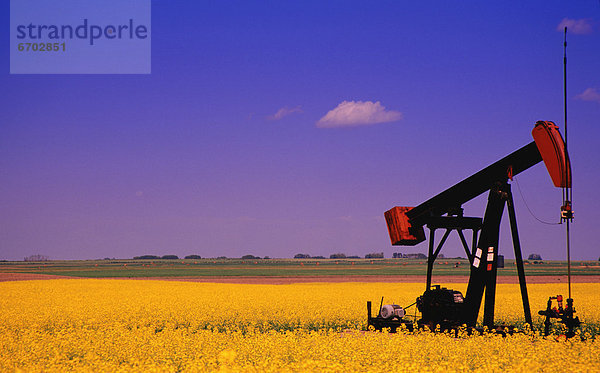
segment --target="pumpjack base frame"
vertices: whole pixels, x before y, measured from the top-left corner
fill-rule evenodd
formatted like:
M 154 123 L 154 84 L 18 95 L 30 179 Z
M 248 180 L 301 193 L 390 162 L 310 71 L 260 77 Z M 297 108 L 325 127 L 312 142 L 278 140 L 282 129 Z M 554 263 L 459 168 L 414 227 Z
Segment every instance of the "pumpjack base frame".
M 443 332 L 448 331 L 454 332 L 454 336 L 458 336 L 459 331 L 463 328 L 468 335 L 477 334 L 483 335 L 486 331 L 486 329 L 479 327 L 465 327 L 456 322 L 448 321 L 436 324 L 430 323 L 425 323 L 420 320 L 416 323 L 410 320 L 394 318 L 384 318 L 380 316 L 373 317 L 371 313 L 371 303 L 369 300 L 367 303 L 368 330 L 372 330 L 371 327 L 376 331 L 380 331 L 387 330 L 391 333 L 396 333 L 399 329 L 403 329 L 409 332 L 413 332 L 416 329 L 431 331 L 439 331 Z M 515 334 L 517 327 L 510 325 L 496 325 L 487 329 L 487 332 L 492 332 L 503 336 Z

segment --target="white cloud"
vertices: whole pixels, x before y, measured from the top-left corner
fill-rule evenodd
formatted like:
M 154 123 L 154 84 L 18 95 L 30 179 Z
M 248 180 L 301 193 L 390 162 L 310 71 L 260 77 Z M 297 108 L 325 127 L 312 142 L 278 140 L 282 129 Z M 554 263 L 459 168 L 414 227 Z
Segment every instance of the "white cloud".
M 350 127 L 380 123 L 397 121 L 403 118 L 401 111 L 387 110 L 379 101 L 375 102 L 369 101 L 344 101 L 335 108 L 331 110 L 316 123 L 316 127 L 324 128 Z
M 287 107 L 280 108 L 275 114 L 267 116 L 268 121 L 269 120 L 279 120 L 285 117 L 295 113 L 302 113 L 303 111 L 300 106 L 297 106 L 293 108 L 289 108 L 286 106 Z
M 573 32 L 575 34 L 590 34 L 593 30 L 592 25 L 589 19 L 574 19 L 564 18 L 557 27 L 557 31 L 563 31 L 566 26 L 569 32 Z
M 588 88 L 583 92 L 575 96 L 575 99 L 577 99 L 585 101 L 592 101 L 600 103 L 600 93 L 597 89 L 593 88 Z

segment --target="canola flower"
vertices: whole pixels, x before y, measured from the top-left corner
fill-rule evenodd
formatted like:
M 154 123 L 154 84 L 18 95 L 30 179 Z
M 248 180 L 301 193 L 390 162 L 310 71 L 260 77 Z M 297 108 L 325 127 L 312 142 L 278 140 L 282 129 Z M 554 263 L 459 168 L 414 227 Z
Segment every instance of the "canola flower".
M 600 320 L 596 305 L 600 284 L 573 284 L 577 313 L 585 324 L 584 333 L 587 339 L 576 338 L 566 341 L 556 337 L 544 338 L 537 333 L 516 334 L 505 338 L 492 334 L 456 337 L 426 332 L 388 334 L 362 331 L 366 328 L 366 299 L 378 304 L 381 295 L 388 302 L 409 305 L 423 290 L 423 284 L 355 283 L 325 283 L 282 285 L 254 285 L 118 280 L 46 280 L 0 283 L 0 371 L 276 371 L 280 372 L 329 371 L 395 371 L 408 369 L 422 371 L 600 371 L 600 338 L 595 337 Z M 520 323 L 523 317 L 518 285 L 498 285 L 496 320 L 508 323 Z M 532 313 L 544 308 L 548 297 L 566 291 L 561 284 L 529 285 Z M 464 284 L 453 287 L 464 292 Z M 534 320 L 539 327 L 541 317 Z

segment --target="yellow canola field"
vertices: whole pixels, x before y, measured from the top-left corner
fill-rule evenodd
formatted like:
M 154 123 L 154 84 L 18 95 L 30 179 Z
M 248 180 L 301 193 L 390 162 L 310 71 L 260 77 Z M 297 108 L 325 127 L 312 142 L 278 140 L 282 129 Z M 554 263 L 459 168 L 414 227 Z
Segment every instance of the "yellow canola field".
M 600 319 L 597 302 L 600 284 L 573 284 L 576 312 L 586 325 L 587 341 L 543 338 L 535 334 L 519 334 L 505 338 L 494 335 L 452 337 L 448 335 L 422 332 L 390 334 L 359 331 L 366 327 L 366 301 L 371 300 L 377 306 L 382 295 L 387 303 L 409 305 L 424 291 L 422 284 L 357 283 L 325 283 L 282 285 L 250 285 L 195 283 L 167 281 L 89 280 L 49 280 L 0 283 L 0 371 L 212 371 L 352 371 L 385 372 L 405 370 L 424 371 L 600 371 L 600 337 L 590 338 L 590 332 L 596 335 Z M 523 321 L 518 285 L 498 285 L 496 320 L 515 324 Z M 561 284 L 529 285 L 530 300 L 533 314 L 545 307 L 548 296 L 566 292 L 566 286 Z M 465 291 L 466 285 L 453 285 L 454 289 Z M 535 315 L 534 319 L 538 326 L 542 320 Z

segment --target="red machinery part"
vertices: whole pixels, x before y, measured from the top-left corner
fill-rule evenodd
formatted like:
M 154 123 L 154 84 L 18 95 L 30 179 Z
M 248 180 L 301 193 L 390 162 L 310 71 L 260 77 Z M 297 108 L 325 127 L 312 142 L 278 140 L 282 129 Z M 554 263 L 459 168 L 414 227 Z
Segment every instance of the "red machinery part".
M 565 144 L 556 124 L 550 121 L 538 121 L 532 131 L 532 135 L 546 167 L 555 186 L 562 188 L 571 188 L 571 167 L 569 157 L 565 150 Z
M 422 226 L 413 227 L 410 222 L 409 218 L 406 216 L 406 212 L 412 209 L 412 207 L 397 206 L 385 212 L 385 217 L 392 245 L 404 245 L 413 246 L 425 240 L 425 234 Z

